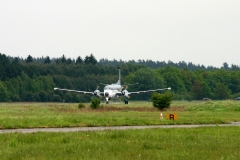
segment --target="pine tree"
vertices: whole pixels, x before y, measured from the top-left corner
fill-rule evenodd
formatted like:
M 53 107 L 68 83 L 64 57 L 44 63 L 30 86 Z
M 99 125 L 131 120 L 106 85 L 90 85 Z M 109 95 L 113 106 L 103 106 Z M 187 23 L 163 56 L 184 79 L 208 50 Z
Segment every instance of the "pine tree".
M 26 63 L 30 63 L 33 62 L 33 59 L 31 55 L 28 55 L 27 60 L 26 58 Z

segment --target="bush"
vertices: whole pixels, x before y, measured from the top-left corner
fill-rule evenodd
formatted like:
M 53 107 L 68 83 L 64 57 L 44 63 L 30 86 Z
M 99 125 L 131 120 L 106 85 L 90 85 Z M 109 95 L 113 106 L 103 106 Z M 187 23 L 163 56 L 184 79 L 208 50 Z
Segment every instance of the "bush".
M 81 103 L 78 104 L 78 109 L 85 108 L 85 104 Z
M 93 97 L 91 100 L 91 106 L 90 104 L 91 108 L 96 109 L 96 108 L 100 108 L 100 99 L 96 97 Z
M 168 108 L 170 106 L 172 99 L 172 94 L 169 92 L 167 92 L 163 94 L 158 93 L 154 92 L 153 94 L 152 92 L 152 96 L 151 99 L 153 103 L 153 106 L 161 110 L 165 109 L 163 108 Z

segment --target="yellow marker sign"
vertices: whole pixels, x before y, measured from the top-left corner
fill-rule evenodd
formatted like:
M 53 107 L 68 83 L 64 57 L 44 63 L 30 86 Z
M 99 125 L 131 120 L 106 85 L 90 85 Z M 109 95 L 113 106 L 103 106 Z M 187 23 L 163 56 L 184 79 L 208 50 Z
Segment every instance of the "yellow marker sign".
M 177 114 L 167 114 L 166 117 L 167 119 L 172 120 L 177 120 L 178 116 L 177 118 Z

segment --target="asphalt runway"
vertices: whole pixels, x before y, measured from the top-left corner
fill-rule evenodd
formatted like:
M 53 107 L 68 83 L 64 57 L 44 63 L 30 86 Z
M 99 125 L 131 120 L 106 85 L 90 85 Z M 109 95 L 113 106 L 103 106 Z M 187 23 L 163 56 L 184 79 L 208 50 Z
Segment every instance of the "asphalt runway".
M 240 126 L 240 122 L 232 122 L 229 124 L 199 124 L 187 125 L 163 125 L 145 126 L 112 126 L 94 127 L 82 127 L 64 128 L 40 128 L 22 129 L 2 129 L 0 130 L 0 134 L 9 133 L 16 133 L 14 132 L 23 133 L 27 133 L 46 132 L 74 132 L 93 131 L 112 130 L 120 130 L 135 129 L 139 129 L 158 128 L 187 128 L 206 127 L 214 127 L 219 126 L 223 127 L 232 126 Z

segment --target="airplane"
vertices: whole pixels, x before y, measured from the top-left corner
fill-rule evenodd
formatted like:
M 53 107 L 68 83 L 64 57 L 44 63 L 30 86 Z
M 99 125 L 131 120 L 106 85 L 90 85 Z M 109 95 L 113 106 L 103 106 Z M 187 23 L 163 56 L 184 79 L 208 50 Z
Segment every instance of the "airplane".
M 128 92 L 127 87 L 130 85 L 135 85 L 139 83 L 125 85 L 121 85 L 121 69 L 120 67 L 118 68 L 119 72 L 119 78 L 117 82 L 118 83 L 109 84 L 105 84 L 101 83 L 99 84 L 105 85 L 104 90 L 105 91 L 101 92 L 97 89 L 95 91 L 91 92 L 86 91 L 72 90 L 68 89 L 54 88 L 54 90 L 59 90 L 63 91 L 74 92 L 83 94 L 87 94 L 95 96 L 99 98 L 102 96 L 104 96 L 106 100 L 106 104 L 110 103 L 109 102 L 109 100 L 119 98 L 117 97 L 124 96 L 125 98 L 125 104 L 128 104 L 128 100 L 130 96 L 130 95 L 134 94 L 138 94 L 152 92 L 166 90 L 171 90 L 171 88 L 170 87 L 166 88 L 158 89 L 149 90 L 141 91 L 132 92 Z

